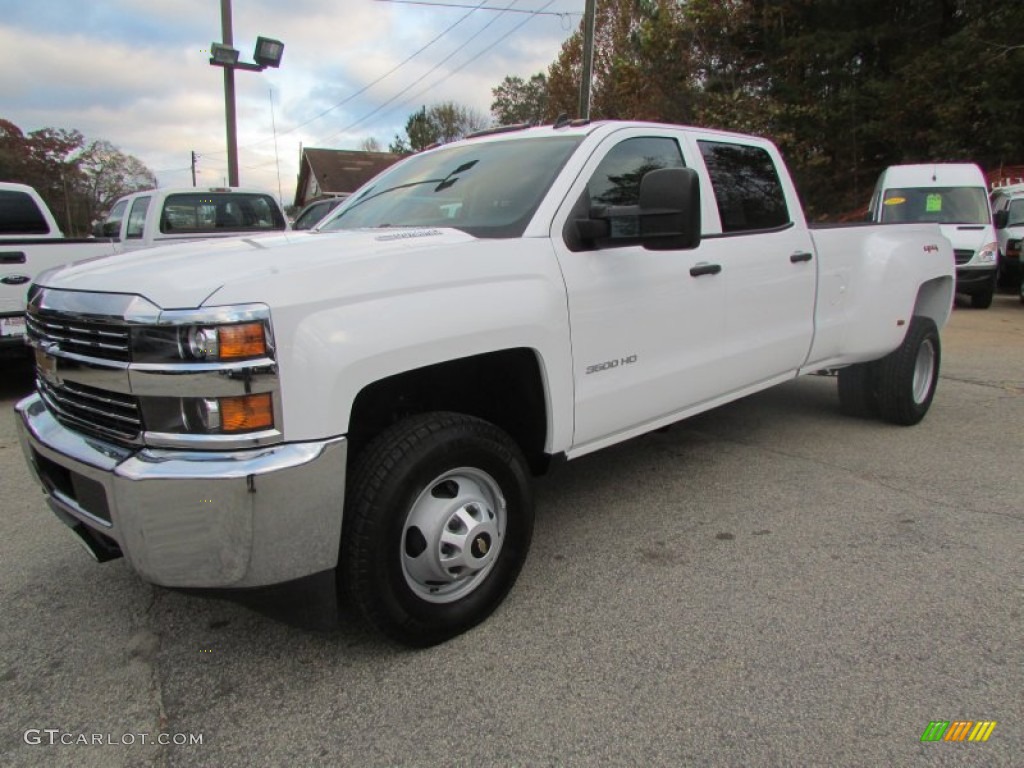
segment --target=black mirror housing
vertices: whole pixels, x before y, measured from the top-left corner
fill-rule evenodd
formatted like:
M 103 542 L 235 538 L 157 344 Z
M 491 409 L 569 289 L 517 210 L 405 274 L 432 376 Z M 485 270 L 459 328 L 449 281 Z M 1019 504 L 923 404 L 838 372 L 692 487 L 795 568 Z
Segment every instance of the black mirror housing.
M 1002 210 L 997 212 L 993 216 L 993 222 L 996 229 L 1000 230 L 1006 228 L 1008 224 L 1008 210 Z
M 640 235 L 644 247 L 651 250 L 685 250 L 697 248 L 701 240 L 701 211 L 699 177 L 693 168 L 668 168 L 650 171 L 641 179 L 639 199 Z
M 651 170 L 641 180 L 637 205 L 619 206 L 590 206 L 586 194 L 582 195 L 565 227 L 565 239 L 570 251 L 586 250 L 606 244 L 639 244 L 650 250 L 680 250 L 697 248 L 701 240 L 701 219 L 699 177 L 694 169 L 681 168 Z

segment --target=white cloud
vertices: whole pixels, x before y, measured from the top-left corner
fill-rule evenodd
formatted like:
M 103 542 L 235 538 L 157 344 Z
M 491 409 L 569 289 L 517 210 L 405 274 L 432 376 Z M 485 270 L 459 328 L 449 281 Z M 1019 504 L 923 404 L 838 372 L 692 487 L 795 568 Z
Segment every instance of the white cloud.
M 492 13 L 477 11 L 418 56 L 362 95 L 352 95 L 394 68 L 467 12 L 460 9 L 431 9 L 380 2 L 339 3 L 333 0 L 235 0 L 233 11 L 234 43 L 248 61 L 257 35 L 278 38 L 286 43 L 281 69 L 235 73 L 241 183 L 278 191 L 269 88 L 273 91 L 281 181 L 286 204 L 291 201 L 298 169 L 299 144 L 353 148 L 370 135 L 386 146 L 417 106 L 450 99 L 488 113 L 492 89 L 507 74 L 526 76 L 546 68 L 571 30 L 557 17 L 536 17 L 513 34 L 509 32 L 527 17 L 509 13 L 495 20 Z M 161 185 L 188 185 L 190 151 L 200 152 L 200 183 L 221 184 L 226 172 L 223 72 L 208 65 L 209 41 L 221 39 L 219 6 L 211 0 L 176 0 L 172 3 L 137 0 L 108 0 L 102 5 L 84 6 L 82 24 L 53 24 L 53 20 L 22 13 L 14 23 L 0 19 L 0 115 L 27 131 L 46 126 L 79 129 L 89 138 L 106 139 L 158 171 Z M 550 10 L 578 12 L 581 1 L 559 0 Z M 490 26 L 433 72 L 426 73 L 491 21 Z M 488 46 L 494 46 L 455 74 L 451 71 Z M 300 125 L 330 108 L 327 115 Z M 522 6 L 542 7 L 539 1 Z

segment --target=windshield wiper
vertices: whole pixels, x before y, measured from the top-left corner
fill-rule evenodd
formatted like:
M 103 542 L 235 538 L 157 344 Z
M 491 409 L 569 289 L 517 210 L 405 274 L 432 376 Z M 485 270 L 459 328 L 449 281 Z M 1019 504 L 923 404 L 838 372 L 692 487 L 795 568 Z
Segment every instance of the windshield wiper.
M 390 192 L 425 184 L 436 183 L 437 185 L 433 191 L 438 192 L 451 187 L 458 181 L 458 174 L 468 171 L 478 163 L 478 159 L 462 164 L 443 178 L 434 178 L 410 182 L 385 189 L 374 194 L 358 198 L 347 210 L 351 210 L 362 204 Z

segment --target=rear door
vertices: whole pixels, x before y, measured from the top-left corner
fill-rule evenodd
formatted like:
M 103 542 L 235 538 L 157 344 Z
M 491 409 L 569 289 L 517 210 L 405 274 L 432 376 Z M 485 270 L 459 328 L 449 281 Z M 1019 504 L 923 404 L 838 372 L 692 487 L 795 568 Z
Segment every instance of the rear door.
M 789 175 L 778 173 L 781 160 L 772 144 L 717 134 L 690 136 L 714 197 L 714 219 L 706 226 L 701 247 L 703 259 L 722 266 L 720 275 L 725 294 L 723 326 L 719 335 L 722 346 L 715 376 L 723 394 L 768 384 L 796 374 L 807 356 L 813 339 L 817 265 L 812 241 Z

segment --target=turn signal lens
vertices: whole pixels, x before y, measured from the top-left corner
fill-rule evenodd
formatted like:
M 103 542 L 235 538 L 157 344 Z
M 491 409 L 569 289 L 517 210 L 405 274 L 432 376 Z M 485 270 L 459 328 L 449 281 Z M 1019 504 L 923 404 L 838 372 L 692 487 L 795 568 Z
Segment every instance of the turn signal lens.
M 266 352 L 266 342 L 262 323 L 257 322 L 238 325 L 222 326 L 217 329 L 218 341 L 218 358 L 222 360 L 264 356 Z
M 273 420 L 272 397 L 270 393 L 234 397 L 219 398 L 221 431 L 225 433 L 253 431 L 273 428 Z

